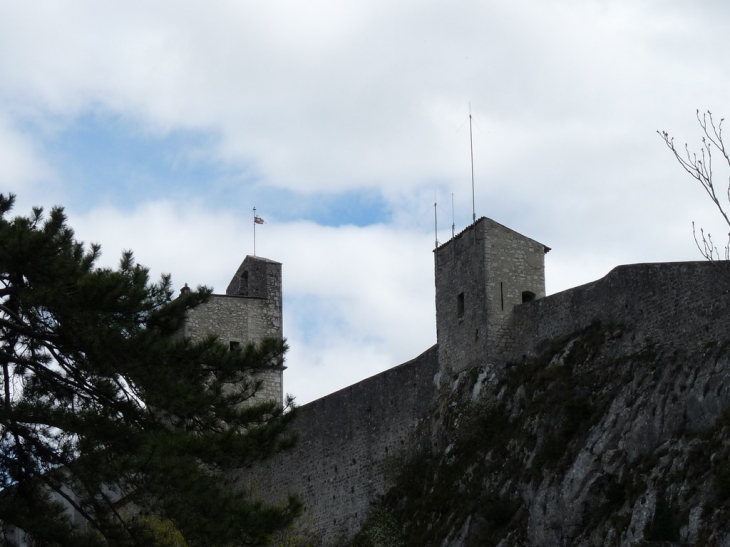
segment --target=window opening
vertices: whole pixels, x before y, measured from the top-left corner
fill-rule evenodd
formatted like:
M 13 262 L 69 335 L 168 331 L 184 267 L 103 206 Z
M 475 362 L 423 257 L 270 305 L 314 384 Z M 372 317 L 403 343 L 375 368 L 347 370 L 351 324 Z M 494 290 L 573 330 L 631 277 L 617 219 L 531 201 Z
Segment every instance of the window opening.
M 240 349 L 240 342 L 238 341 L 230 341 L 229 344 L 229 350 L 232 351 L 238 349 Z
M 501 307 L 502 312 L 504 309 L 504 299 L 503 286 L 503 282 L 500 282 L 500 291 Z
M 464 315 L 465 304 L 464 301 L 464 294 L 463 292 L 457 295 L 457 317 L 461 319 Z
M 523 292 L 522 293 L 522 302 L 524 303 L 532 301 L 535 299 L 536 295 L 534 292 L 529 291 L 525 291 Z

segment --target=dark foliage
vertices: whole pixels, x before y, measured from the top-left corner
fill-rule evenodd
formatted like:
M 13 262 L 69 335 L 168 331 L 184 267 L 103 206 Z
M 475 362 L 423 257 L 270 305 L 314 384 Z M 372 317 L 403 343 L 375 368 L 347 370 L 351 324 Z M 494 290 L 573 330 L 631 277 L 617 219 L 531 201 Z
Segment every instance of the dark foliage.
M 232 352 L 212 337 L 195 344 L 178 334 L 187 310 L 205 301 L 211 292 L 204 287 L 173 300 L 169 275 L 151 284 L 147 269 L 136 264 L 130 251 L 124 253 L 116 270 L 95 267 L 101 248 L 77 243 L 61 208 L 54 208 L 46 219 L 38 208 L 28 217 L 8 218 L 15 196 L 0 196 L 0 386 L 0 520 L 4 534 L 14 526 L 26 531 L 37 545 L 149 545 L 149 517 L 174 524 L 189 545 L 257 545 L 271 532 L 292 521 L 298 510 L 296 499 L 280 508 L 265 507 L 226 487 L 229 471 L 245 467 L 289 446 L 293 440 L 284 431 L 293 414 L 274 404 L 249 404 L 258 386 L 251 375 L 265 367 L 281 363 L 286 348 L 283 341 L 273 339 Z M 82 515 L 82 525 L 70 521 L 60 502 Z

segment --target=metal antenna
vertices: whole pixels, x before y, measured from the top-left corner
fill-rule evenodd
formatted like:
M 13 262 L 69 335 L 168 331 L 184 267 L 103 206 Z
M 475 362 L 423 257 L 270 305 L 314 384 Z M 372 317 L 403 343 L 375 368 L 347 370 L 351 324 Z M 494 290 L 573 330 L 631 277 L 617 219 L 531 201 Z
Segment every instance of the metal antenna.
M 438 242 L 437 223 L 437 205 L 436 198 L 435 196 L 434 209 L 434 215 L 435 235 L 435 247 L 437 250 L 438 246 Z
M 473 225 L 476 221 L 475 208 L 475 196 L 474 173 L 474 167 L 473 148 L 472 125 L 472 118 L 470 102 L 469 103 L 469 120 L 470 142 L 471 166 L 472 199 L 473 211 Z
M 451 192 L 451 239 L 454 239 L 454 231 L 456 228 L 456 222 L 454 219 L 454 194 L 455 193 Z
M 255 258 L 256 254 L 256 217 L 257 219 L 256 211 L 256 207 L 254 207 L 253 210 L 253 240 L 254 244 L 253 249 L 253 255 Z

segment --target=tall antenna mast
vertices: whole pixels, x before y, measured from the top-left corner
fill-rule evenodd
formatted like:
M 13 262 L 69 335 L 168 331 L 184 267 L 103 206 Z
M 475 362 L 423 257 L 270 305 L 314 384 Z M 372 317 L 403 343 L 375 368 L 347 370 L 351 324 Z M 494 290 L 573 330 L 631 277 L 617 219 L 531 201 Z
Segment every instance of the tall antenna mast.
M 472 125 L 472 118 L 470 102 L 469 103 L 469 120 L 470 142 L 471 166 L 472 199 L 473 211 L 473 223 L 475 224 L 476 220 L 475 209 L 475 197 L 474 174 L 474 169 L 473 148 Z
M 456 222 L 454 219 L 454 194 L 455 193 L 451 192 L 451 239 L 454 239 L 454 230 L 456 227 Z
M 434 215 L 435 235 L 435 247 L 437 250 L 438 246 L 438 242 L 437 225 L 437 204 L 436 199 L 435 197 L 434 208 Z

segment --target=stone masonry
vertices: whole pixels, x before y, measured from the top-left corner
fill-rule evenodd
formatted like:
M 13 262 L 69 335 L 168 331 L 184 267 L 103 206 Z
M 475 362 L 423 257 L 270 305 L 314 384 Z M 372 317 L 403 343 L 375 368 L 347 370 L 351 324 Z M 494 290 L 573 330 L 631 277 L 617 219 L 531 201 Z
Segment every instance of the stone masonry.
M 509 326 L 513 308 L 521 303 L 545 296 L 544 255 L 549 248 L 490 219 L 482 217 L 451 240 L 435 250 L 436 314 L 440 365 L 445 371 L 458 372 L 481 364 L 485 358 L 498 359 L 510 352 L 514 343 Z
M 352 537 L 363 524 L 373 501 L 387 492 L 394 474 L 409 455 L 428 442 L 427 435 L 416 435 L 417 431 L 428 434 L 432 407 L 436 398 L 438 371 L 437 352 L 435 346 L 413 360 L 300 407 L 293 429 L 299 440 L 294 448 L 241 473 L 237 486 L 268 503 L 284 503 L 290 494 L 296 494 L 304 504 L 304 511 L 297 523 L 297 535 L 305 536 L 312 531 L 326 545 L 337 545 L 341 539 Z
M 223 343 L 233 347 L 237 345 L 242 347 L 249 343 L 256 343 L 267 337 L 282 337 L 282 300 L 281 296 L 282 268 L 280 263 L 261 257 L 247 256 L 239 267 L 229 284 L 225 295 L 211 295 L 207 302 L 189 311 L 183 330 L 184 335 L 194 340 L 213 334 Z M 256 375 L 256 379 L 263 382 L 254 400 L 273 400 L 283 405 L 283 367 L 274 367 Z
M 661 341 L 664 347 L 684 347 L 688 342 L 724 340 L 730 327 L 730 317 L 726 312 L 730 285 L 723 280 L 714 263 L 705 262 L 692 262 L 619 265 L 599 280 L 515 307 L 510 323 L 510 329 L 519 343 L 513 349 L 511 360 L 517 361 L 540 352 L 552 341 L 581 329 L 595 322 L 631 326 L 636 335 L 634 342 L 637 348 L 643 347 L 649 342 Z M 667 331 L 673 333 L 670 341 L 665 338 Z

